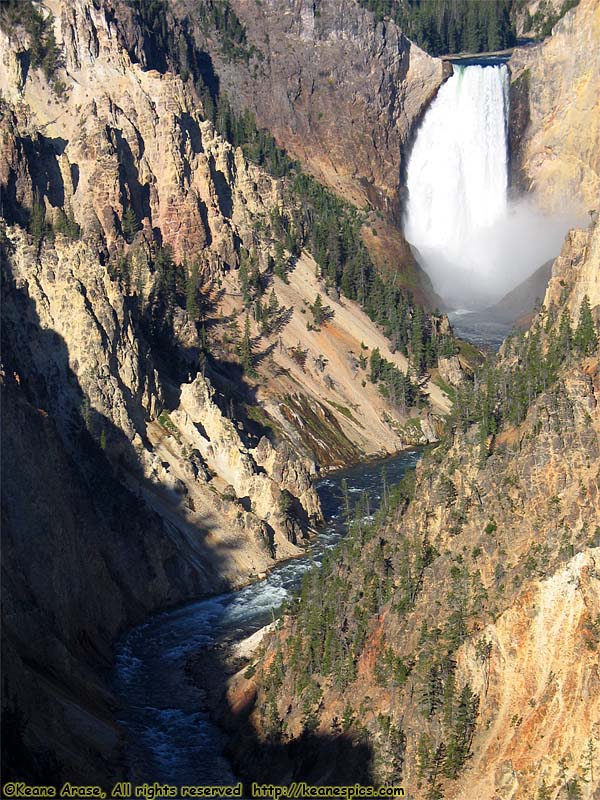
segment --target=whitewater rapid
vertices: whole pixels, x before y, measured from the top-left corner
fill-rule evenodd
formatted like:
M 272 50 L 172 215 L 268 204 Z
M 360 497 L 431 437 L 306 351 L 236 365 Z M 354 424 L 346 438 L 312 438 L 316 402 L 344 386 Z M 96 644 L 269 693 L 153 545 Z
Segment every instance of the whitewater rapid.
M 424 117 L 410 156 L 407 169 L 408 196 L 404 224 L 405 237 L 416 249 L 416 255 L 432 279 L 435 289 L 449 305 L 460 308 L 482 308 L 496 301 L 544 263 L 558 254 L 565 233 L 576 220 L 574 215 L 548 218 L 526 198 L 509 200 L 509 150 L 508 146 L 509 72 L 505 64 L 454 66 L 454 73 L 442 86 Z

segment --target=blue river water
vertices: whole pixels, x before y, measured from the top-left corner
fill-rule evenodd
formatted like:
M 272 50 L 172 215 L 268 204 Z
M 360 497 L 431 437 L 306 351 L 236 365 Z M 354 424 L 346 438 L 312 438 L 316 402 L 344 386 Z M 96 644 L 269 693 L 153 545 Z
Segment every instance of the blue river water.
M 502 343 L 513 330 L 514 326 L 494 318 L 491 313 L 486 316 L 486 312 L 462 311 L 452 311 L 447 314 L 456 335 L 472 343 L 485 351 L 497 352 Z
M 312 542 L 307 554 L 276 566 L 266 578 L 239 590 L 205 599 L 155 615 L 125 635 L 117 649 L 113 685 L 120 702 L 119 718 L 126 732 L 126 756 L 129 779 L 133 784 L 160 782 L 176 785 L 236 784 L 237 780 L 224 754 L 226 739 L 220 728 L 212 722 L 205 708 L 203 691 L 186 679 L 185 666 L 190 656 L 203 647 L 222 641 L 236 641 L 253 633 L 271 621 L 282 602 L 300 583 L 305 572 L 321 563 L 324 553 L 335 545 L 346 532 L 342 517 L 343 499 L 341 485 L 345 477 L 351 499 L 368 491 L 371 509 L 375 510 L 381 499 L 383 465 L 388 485 L 397 483 L 406 471 L 415 467 L 421 455 L 420 450 L 411 450 L 382 461 L 359 465 L 329 475 L 317 484 L 326 525 Z

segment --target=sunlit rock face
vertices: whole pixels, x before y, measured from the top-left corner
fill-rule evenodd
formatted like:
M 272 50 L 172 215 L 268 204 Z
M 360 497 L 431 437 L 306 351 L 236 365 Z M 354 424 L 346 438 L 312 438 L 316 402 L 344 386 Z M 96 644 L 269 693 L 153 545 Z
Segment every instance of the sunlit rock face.
M 214 37 L 204 37 L 200 25 L 195 28 L 196 37 L 211 54 L 222 85 L 236 105 L 253 109 L 261 126 L 267 127 L 284 147 L 322 181 L 361 207 L 367 202 L 395 214 L 399 208 L 399 184 L 405 150 L 413 128 L 443 80 L 443 64 L 412 43 L 392 21 L 376 22 L 372 14 L 352 0 L 331 0 L 316 5 L 312 0 L 267 0 L 259 4 L 240 0 L 230 3 L 246 29 L 247 41 L 265 56 L 246 67 L 242 61 L 227 61 Z M 194 18 L 194 4 L 181 1 L 176 8 Z
M 551 36 L 537 46 L 516 49 L 509 62 L 511 77 L 511 150 L 513 181 L 535 196 L 538 205 L 552 212 L 562 211 L 566 202 L 572 204 L 583 215 L 598 207 L 600 192 L 600 110 L 598 102 L 600 79 L 600 7 L 595 0 L 582 0 L 554 26 Z

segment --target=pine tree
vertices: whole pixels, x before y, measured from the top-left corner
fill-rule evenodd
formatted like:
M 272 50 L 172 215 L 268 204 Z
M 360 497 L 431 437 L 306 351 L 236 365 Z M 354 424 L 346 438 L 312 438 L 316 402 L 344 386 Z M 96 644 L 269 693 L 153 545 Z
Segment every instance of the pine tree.
M 275 253 L 274 274 L 287 284 L 289 281 L 286 272 L 286 268 L 284 250 L 283 246 L 280 241 L 275 243 Z
M 44 202 L 40 198 L 39 193 L 35 190 L 33 198 L 33 205 L 30 213 L 28 229 L 33 239 L 35 245 L 39 249 L 47 232 L 46 214 Z
M 279 303 L 274 289 L 272 289 L 270 295 L 269 294 L 268 307 L 267 306 L 269 318 L 275 316 L 279 309 Z
M 502 45 L 502 42 L 500 34 L 500 22 L 496 8 L 497 4 L 495 3 L 491 11 L 488 15 L 487 26 L 487 38 L 486 49 L 489 51 L 495 51 L 500 49 Z
M 249 286 L 248 255 L 247 251 L 242 250 L 240 257 L 240 264 L 238 273 L 238 277 L 242 298 L 245 306 L 249 305 L 250 299 Z
M 314 324 L 318 327 L 322 324 L 325 318 L 325 314 L 322 299 L 320 294 L 317 294 L 316 298 L 314 302 L 310 308 L 312 313 L 313 317 Z
M 598 343 L 598 338 L 590 306 L 589 298 L 586 293 L 583 299 L 580 308 L 578 325 L 574 337 L 574 343 L 580 354 L 589 355 L 595 351 Z
M 421 306 L 416 306 L 414 310 L 410 342 L 412 359 L 412 363 L 418 375 L 421 374 L 425 365 L 423 341 L 424 335 L 424 315 Z
M 139 229 L 139 222 L 132 206 L 128 206 L 124 213 L 121 225 L 123 235 L 127 243 L 131 244 L 134 240 L 135 236 Z
M 423 777 L 428 774 L 432 760 L 432 743 L 430 738 L 426 733 L 422 733 L 419 739 L 417 747 L 417 774 L 419 777 Z
M 375 348 L 372 352 L 370 358 L 370 369 L 369 380 L 373 383 L 377 383 L 380 379 L 382 370 L 382 366 L 383 360 L 380 354 L 379 348 Z
M 200 332 L 200 345 L 201 349 L 204 354 L 208 353 L 208 337 L 205 325 L 202 325 Z
M 458 705 L 454 713 L 444 772 L 447 777 L 456 778 L 463 766 L 469 754 L 475 726 L 479 703 L 479 697 L 473 694 L 468 684 L 463 688 Z
M 256 254 L 253 250 L 250 256 L 250 262 L 249 285 L 250 288 L 254 297 L 261 298 L 263 294 L 263 290 L 262 277 L 259 268 Z
M 584 753 L 584 773 L 585 771 L 584 780 L 594 782 L 594 764 L 596 747 L 592 738 L 590 738 L 587 743 Z
M 255 322 L 259 324 L 263 333 L 266 331 L 266 325 L 267 319 L 264 308 L 262 302 L 259 297 L 254 304 L 254 318 Z
M 432 758 L 429 770 L 428 778 L 429 788 L 427 796 L 428 800 L 443 800 L 443 794 L 439 781 L 439 776 L 441 775 L 446 759 L 446 744 L 442 741 L 437 747 Z
M 252 377 L 256 375 L 253 365 L 253 358 L 252 343 L 250 333 L 250 320 L 248 314 L 246 314 L 244 326 L 244 331 L 242 339 L 239 346 L 239 356 L 242 367 L 244 371 L 248 376 Z
M 50 81 L 54 78 L 56 70 L 61 66 L 61 50 L 57 44 L 53 28 L 49 25 L 44 42 L 44 53 L 41 64 L 46 79 Z
M 558 348 L 561 359 L 566 358 L 571 352 L 573 340 L 571 317 L 568 309 L 564 309 L 560 319 L 558 337 Z
M 131 261 L 127 254 L 123 254 L 118 258 L 113 276 L 120 280 L 126 293 L 129 293 L 131 282 Z
M 167 305 L 172 305 L 177 289 L 177 283 L 176 268 L 173 259 L 173 252 L 170 245 L 164 245 L 158 249 L 154 258 L 154 266 L 157 276 L 157 289 Z
M 570 800 L 580 800 L 583 796 L 582 790 L 577 777 L 573 777 L 572 779 L 568 781 L 565 785 L 566 791 L 566 797 Z
M 462 44 L 464 48 L 471 52 L 479 52 L 481 48 L 481 31 L 479 14 L 480 8 L 480 3 L 467 3 L 465 6 L 466 10 L 465 25 L 465 38 Z
M 62 209 L 58 209 L 54 226 L 55 233 L 60 233 L 73 240 L 77 239 L 80 233 L 80 229 L 74 218 L 72 211 L 69 210 L 68 214 Z

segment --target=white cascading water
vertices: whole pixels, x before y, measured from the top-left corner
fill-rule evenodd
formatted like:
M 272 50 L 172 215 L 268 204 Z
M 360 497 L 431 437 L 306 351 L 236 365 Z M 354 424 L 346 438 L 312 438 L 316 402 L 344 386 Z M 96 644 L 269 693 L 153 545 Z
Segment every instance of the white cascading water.
M 497 300 L 559 251 L 563 237 L 573 219 L 548 219 L 527 200 L 508 202 L 508 156 L 507 133 L 509 72 L 505 65 L 485 66 L 455 66 L 453 75 L 443 84 L 425 116 L 409 159 L 407 177 L 408 199 L 405 220 L 405 237 L 418 251 L 417 256 L 432 279 L 435 288 L 446 302 L 457 307 L 483 307 Z
M 508 80 L 506 66 L 495 68 L 473 67 L 455 67 L 455 72 L 442 87 L 425 117 L 409 161 L 407 182 L 409 197 L 406 231 L 408 238 L 418 247 L 441 251 L 448 260 L 460 263 L 464 258 L 464 246 L 475 233 L 490 226 L 505 214 L 508 182 L 506 128 L 507 90 Z

